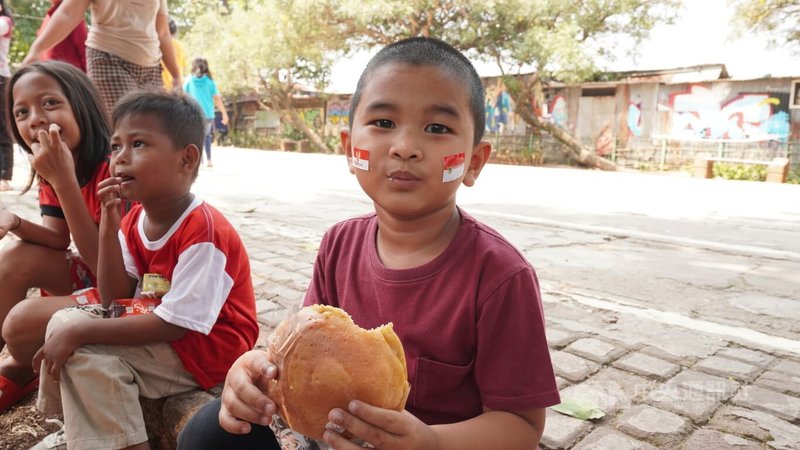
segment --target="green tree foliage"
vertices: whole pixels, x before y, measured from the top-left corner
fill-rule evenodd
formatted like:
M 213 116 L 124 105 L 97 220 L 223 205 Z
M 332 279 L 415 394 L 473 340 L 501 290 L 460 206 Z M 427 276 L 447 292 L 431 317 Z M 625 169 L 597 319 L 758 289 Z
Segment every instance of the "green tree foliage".
M 335 52 L 342 50 L 344 44 L 331 17 L 332 2 L 304 0 L 266 0 L 255 2 L 240 2 L 236 4 L 231 0 L 225 15 L 211 9 L 195 17 L 192 27 L 185 40 L 190 56 L 204 56 L 209 62 L 210 69 L 215 79 L 226 91 L 241 94 L 257 94 L 259 99 L 265 99 L 270 107 L 281 111 L 285 119 L 304 132 L 319 149 L 325 149 L 324 143 L 314 131 L 310 129 L 293 108 L 294 95 L 306 87 L 322 91 L 328 82 Z
M 736 9 L 735 20 L 739 33 L 750 31 L 761 31 L 769 33 L 773 45 L 780 45 L 786 42 L 792 43 L 795 49 L 800 53 L 800 0 L 728 0 Z
M 14 20 L 14 28 L 9 53 L 9 58 L 12 65 L 18 65 L 23 60 L 36 36 L 36 32 L 41 24 L 43 18 L 50 5 L 50 0 L 12 0 L 5 3 L 10 6 Z
M 191 55 L 206 55 L 216 77 L 227 90 L 250 93 L 257 88 L 271 104 L 291 115 L 292 93 L 300 83 L 316 88 L 325 87 L 334 56 L 387 44 L 406 37 L 417 36 L 439 37 L 460 49 L 471 57 L 495 62 L 501 70 L 521 117 L 535 129 L 549 133 L 564 143 L 567 152 L 579 163 L 613 169 L 613 164 L 596 157 L 563 129 L 542 119 L 538 113 L 544 100 L 543 90 L 550 81 L 573 82 L 590 79 L 596 71 L 599 58 L 611 55 L 615 39 L 626 39 L 634 44 L 642 40 L 656 23 L 673 21 L 680 0 L 586 0 L 570 2 L 561 0 L 315 0 L 204 0 L 190 1 L 172 2 L 174 13 L 191 26 L 186 39 Z M 306 131 L 303 124 L 290 117 L 297 127 Z
M 580 1 L 544 0 L 498 0 L 489 2 L 473 0 L 386 0 L 378 2 L 346 0 L 340 4 L 340 12 L 349 16 L 349 31 L 353 33 L 352 43 L 363 48 L 389 43 L 401 38 L 420 35 L 440 37 L 473 57 L 495 62 L 505 76 L 504 80 L 522 118 L 535 129 L 549 133 L 562 142 L 567 153 L 579 163 L 614 170 L 614 164 L 595 156 L 563 129 L 540 118 L 538 111 L 544 100 L 543 88 L 549 81 L 575 82 L 589 79 L 596 70 L 598 58 L 611 56 L 614 39 L 624 38 L 639 43 L 656 23 L 671 23 L 680 4 L 680 0 L 588 0 Z M 520 76 L 530 71 L 533 75 Z

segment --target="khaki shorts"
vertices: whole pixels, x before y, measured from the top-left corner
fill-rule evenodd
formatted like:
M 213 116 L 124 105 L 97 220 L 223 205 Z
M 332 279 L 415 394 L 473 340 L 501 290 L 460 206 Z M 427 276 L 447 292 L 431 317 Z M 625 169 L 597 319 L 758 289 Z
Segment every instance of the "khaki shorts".
M 78 348 L 65 364 L 61 372 L 61 383 L 56 383 L 44 370 L 40 370 L 40 383 L 37 407 L 46 414 L 63 413 L 67 441 L 70 450 L 91 449 L 118 449 L 148 441 L 143 415 L 139 401 L 140 397 L 155 399 L 182 393 L 199 387 L 191 374 L 187 372 L 174 349 L 167 342 L 146 345 L 87 345 Z M 66 308 L 55 313 L 48 324 L 46 336 L 51 336 L 54 330 L 72 323 L 93 320 L 126 320 L 101 318 L 101 313 L 91 310 L 92 304 L 81 307 Z

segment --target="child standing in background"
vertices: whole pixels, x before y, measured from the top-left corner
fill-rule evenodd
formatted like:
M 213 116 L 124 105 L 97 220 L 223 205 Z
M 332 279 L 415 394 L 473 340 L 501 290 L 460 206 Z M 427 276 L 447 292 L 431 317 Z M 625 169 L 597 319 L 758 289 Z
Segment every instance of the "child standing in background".
M 183 89 L 199 103 L 204 114 L 205 120 L 205 131 L 204 144 L 208 167 L 212 167 L 211 151 L 212 135 L 214 120 L 214 105 L 218 108 L 222 115 L 222 124 L 227 125 L 228 121 L 228 116 L 215 82 L 212 77 L 208 67 L 208 62 L 203 58 L 195 58 L 192 64 L 191 73 L 184 83 Z
M 42 224 L 30 222 L 7 210 L 0 210 L 0 240 L 11 232 L 20 239 L 9 243 L 0 251 L 0 321 L 2 328 L 1 348 L 6 343 L 12 357 L 0 361 L 0 411 L 6 410 L 35 388 L 38 381 L 31 366 L 32 356 L 43 343 L 46 324 L 56 310 L 77 304 L 68 295 L 77 290 L 94 286 L 98 254 L 98 226 L 101 206 L 97 194 L 98 183 L 109 177 L 110 128 L 98 92 L 85 74 L 75 67 L 63 62 L 49 61 L 25 66 L 14 74 L 9 83 L 8 95 L 4 105 L 11 131 L 19 145 L 31 155 L 32 174 L 23 193 L 30 189 L 34 179 L 39 179 L 39 200 Z M 30 288 L 41 288 L 51 295 L 60 296 L 24 300 Z M 78 252 L 68 249 L 72 240 Z

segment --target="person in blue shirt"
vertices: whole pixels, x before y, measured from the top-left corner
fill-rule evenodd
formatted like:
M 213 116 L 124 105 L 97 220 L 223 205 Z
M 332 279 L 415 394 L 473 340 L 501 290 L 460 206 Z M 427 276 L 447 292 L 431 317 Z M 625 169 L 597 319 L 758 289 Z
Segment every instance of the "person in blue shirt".
M 212 134 L 215 115 L 214 112 L 214 105 L 220 110 L 222 117 L 222 124 L 227 126 L 228 120 L 228 116 L 220 94 L 209 70 L 207 60 L 203 58 L 195 58 L 192 63 L 191 72 L 190 76 L 184 81 L 183 87 L 184 91 L 196 100 L 200 105 L 205 117 L 205 132 L 204 145 L 208 167 L 212 167 L 211 148 Z

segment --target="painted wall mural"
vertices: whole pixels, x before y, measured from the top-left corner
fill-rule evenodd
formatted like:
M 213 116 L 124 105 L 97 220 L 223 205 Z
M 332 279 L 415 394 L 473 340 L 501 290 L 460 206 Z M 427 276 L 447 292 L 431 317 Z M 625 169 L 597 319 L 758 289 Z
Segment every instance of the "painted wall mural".
M 548 104 L 548 111 L 544 113 L 554 124 L 566 129 L 568 120 L 567 102 L 564 96 L 558 93 Z
M 641 102 L 638 103 L 630 102 L 628 107 L 627 118 L 627 125 L 628 129 L 632 135 L 638 137 L 642 136 L 642 106 Z
M 510 95 L 500 80 L 496 81 L 495 85 L 486 89 L 486 96 L 484 110 L 486 126 L 486 131 L 491 132 L 501 133 L 513 130 L 518 122 L 518 118 L 514 110 L 514 105 Z
M 350 101 L 334 101 L 327 104 L 327 108 L 326 121 L 329 126 L 336 130 L 349 125 L 349 113 Z
M 786 141 L 790 134 L 790 117 L 788 111 L 788 101 L 784 95 L 772 93 L 741 93 L 723 103 L 719 97 L 708 88 L 693 84 L 687 91 L 670 94 L 669 106 L 672 114 L 672 125 L 670 135 L 677 138 L 776 140 Z

